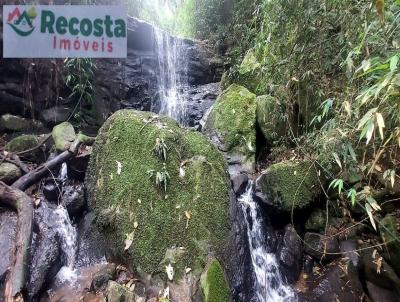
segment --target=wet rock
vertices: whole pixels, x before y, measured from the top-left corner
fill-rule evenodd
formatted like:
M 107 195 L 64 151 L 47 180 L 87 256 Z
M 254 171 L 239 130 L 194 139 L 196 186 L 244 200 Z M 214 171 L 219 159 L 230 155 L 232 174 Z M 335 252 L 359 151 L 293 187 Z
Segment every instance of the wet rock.
M 308 293 L 299 293 L 299 300 L 306 302 L 334 302 L 332 301 L 348 302 L 361 301 L 363 294 L 362 286 L 356 273 L 352 272 L 349 274 L 344 274 L 342 268 L 338 265 L 333 265 L 324 272 L 322 276 L 318 278 L 312 284 L 307 292 Z
M 382 288 L 369 281 L 366 281 L 366 286 L 368 290 L 368 294 L 372 302 L 395 302 L 400 301 L 400 297 L 395 291 Z
M 63 188 L 62 199 L 61 197 L 62 203 L 66 208 L 70 217 L 73 218 L 78 218 L 82 214 L 86 207 L 86 204 L 84 195 L 83 184 L 78 183 L 74 184 L 65 185 Z
M 282 240 L 278 246 L 277 252 L 277 256 L 282 274 L 286 278 L 289 283 L 293 283 L 297 281 L 301 271 L 302 257 L 303 250 L 301 241 L 297 233 L 292 225 L 286 225 L 285 230 Z
M 60 180 L 52 178 L 50 178 L 45 180 L 42 191 L 44 196 L 48 201 L 57 202 L 61 199 L 60 198 L 62 190 L 62 185 Z
M 93 265 L 100 262 L 104 260 L 105 254 L 105 246 L 104 239 L 98 230 L 95 221 L 95 215 L 93 212 L 89 212 L 80 222 L 78 228 L 78 246 L 76 259 L 78 267 Z
M 113 281 L 109 281 L 107 288 L 107 292 L 106 296 L 108 302 L 119 302 L 123 301 L 126 302 L 133 302 L 135 301 L 134 297 L 134 293 L 127 288 Z
M 80 181 L 84 181 L 85 175 L 88 165 L 90 158 L 90 153 L 89 151 L 86 153 L 80 154 L 70 159 L 67 163 L 68 168 L 67 172 L 68 174 L 68 178 Z
M 43 201 L 39 208 L 35 210 L 34 221 L 34 238 L 32 248 L 29 279 L 27 287 L 29 297 L 31 298 L 35 296 L 47 286 L 54 278 L 62 266 L 62 252 L 56 229 L 54 228 L 53 224 L 56 219 L 53 213 L 56 207 L 56 206 Z
M 4 163 L 0 164 L 0 181 L 10 185 L 22 175 L 20 168 L 15 165 L 11 163 L 6 162 L 2 162 Z
M 351 239 L 340 242 L 340 251 L 342 254 L 342 256 L 348 258 L 351 262 L 354 267 L 359 267 L 359 255 L 356 251 L 358 247 L 357 241 L 354 239 Z
M 261 191 L 267 196 L 267 200 L 272 203 L 275 208 L 280 211 L 289 212 L 294 208 L 294 210 L 302 209 L 310 205 L 313 200 L 318 196 L 321 190 L 320 187 L 320 183 L 312 162 L 308 161 L 285 161 L 271 165 L 263 174 L 258 181 Z
M 71 106 L 55 106 L 53 107 L 42 111 L 41 116 L 41 118 L 45 124 L 49 126 L 53 126 L 63 122 L 67 120 L 70 115 L 72 111 L 72 110 Z
M 231 176 L 231 178 L 232 188 L 236 195 L 238 196 L 242 195 L 245 191 L 247 186 L 248 180 L 249 179 L 247 174 L 245 173 L 242 173 Z
M 14 242 L 16 234 L 17 219 L 18 218 L 16 213 L 5 209 L 0 207 L 0 256 L 1 254 L 0 261 L 0 285 L 5 278 L 8 268 L 12 266 L 12 260 L 14 253 Z M 1 294 L 0 299 L 1 301 Z
M 114 264 L 107 264 L 106 266 L 99 271 L 94 275 L 90 286 L 90 290 L 96 292 L 100 290 L 102 290 L 106 288 L 109 281 L 114 279 L 116 272 L 116 265 Z
M 62 152 L 68 149 L 73 141 L 75 140 L 76 136 L 76 134 L 73 125 L 68 122 L 64 122 L 54 127 L 52 131 L 52 137 L 54 141 L 56 149 L 60 152 Z
M 305 252 L 319 260 L 324 260 L 329 261 L 339 256 L 340 255 L 331 255 L 328 253 L 339 253 L 339 243 L 335 237 L 325 239 L 325 236 L 320 234 L 316 233 L 307 232 L 304 237 Z
M 31 132 L 44 131 L 44 127 L 42 123 L 39 121 L 29 119 L 9 114 L 5 114 L 0 117 L 0 129 L 1 131 L 12 132 L 20 132 L 27 131 Z
M 325 227 L 326 223 L 326 213 L 324 210 L 318 209 L 312 212 L 305 225 L 306 230 L 311 231 L 317 231 L 315 232 L 323 231 Z

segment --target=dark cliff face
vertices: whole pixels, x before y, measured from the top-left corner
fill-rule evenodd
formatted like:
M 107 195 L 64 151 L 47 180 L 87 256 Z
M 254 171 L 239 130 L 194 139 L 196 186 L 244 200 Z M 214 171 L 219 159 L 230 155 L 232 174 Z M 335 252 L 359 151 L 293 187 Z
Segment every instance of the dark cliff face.
M 128 54 L 127 59 L 93 59 L 97 67 L 94 79 L 94 100 L 92 108 L 97 124 L 101 124 L 111 113 L 119 109 L 128 108 L 157 112 L 158 88 L 157 84 L 158 66 L 158 57 L 153 26 L 137 19 L 128 17 Z M 48 113 L 45 109 L 51 109 L 54 116 L 54 107 L 74 107 L 74 100 L 69 99 L 70 91 L 64 82 L 63 59 L 2 59 L 2 37 L 0 33 L 0 114 L 10 113 L 47 120 L 43 115 Z M 178 73 L 186 73 L 189 85 L 196 86 L 219 81 L 222 70 L 221 60 L 215 59 L 205 43 L 183 39 L 182 44 L 187 54 L 187 70 L 177 70 Z M 2 32 L 2 20 L 1 20 L 0 31 Z M 63 116 L 59 116 L 61 122 Z M 179 39 L 174 37 L 170 39 Z

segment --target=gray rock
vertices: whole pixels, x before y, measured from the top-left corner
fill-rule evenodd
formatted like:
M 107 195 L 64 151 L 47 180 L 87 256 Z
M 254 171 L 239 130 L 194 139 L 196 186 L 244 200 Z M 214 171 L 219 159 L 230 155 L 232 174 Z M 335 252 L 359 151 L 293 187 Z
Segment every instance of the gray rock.
M 323 235 L 316 233 L 307 232 L 304 237 L 305 252 L 319 260 L 324 260 L 329 261 L 339 256 L 339 254 L 335 255 L 331 255 L 328 253 L 339 253 L 339 244 L 336 238 L 329 238 L 325 240 Z M 323 253 L 326 252 L 326 254 Z
M 0 208 L 0 256 L 1 254 L 0 261 L 0 284 L 1 284 L 9 268 L 12 264 L 12 259 L 14 252 L 14 241 L 16 234 L 17 218 L 17 214 L 11 211 Z
M 278 246 L 277 255 L 279 262 L 281 271 L 286 278 L 289 283 L 293 283 L 297 281 L 301 271 L 302 257 L 303 249 L 301 241 L 298 236 L 296 231 L 292 225 L 287 225 L 285 228 L 285 232 L 281 242 Z
M 249 179 L 247 174 L 241 173 L 233 176 L 231 176 L 231 178 L 232 188 L 236 195 L 239 196 L 245 192 L 247 186 L 248 180 Z
M 354 267 L 358 267 L 359 265 L 359 255 L 356 251 L 358 246 L 357 243 L 358 242 L 354 239 L 350 239 L 345 241 L 340 242 L 340 253 L 341 251 L 343 257 L 347 257 L 351 262 Z
M 107 294 L 106 294 L 108 302 L 134 302 L 135 300 L 134 293 L 127 288 L 113 281 L 109 281 L 107 288 Z
M 78 218 L 83 212 L 86 207 L 83 188 L 83 184 L 79 183 L 75 184 L 69 184 L 64 186 L 62 195 L 61 200 L 63 204 L 66 208 L 71 218 Z
M 371 298 L 372 302 L 395 302 L 400 301 L 400 297 L 395 291 L 382 288 L 369 281 L 366 281 L 366 286 L 368 290 L 369 297 Z
M 100 290 L 105 289 L 109 281 L 110 280 L 111 280 L 115 277 L 116 271 L 116 265 L 114 264 L 107 264 L 104 268 L 100 269 L 93 277 L 90 288 L 90 290 L 96 292 Z
M 70 115 L 72 111 L 72 110 L 71 106 L 54 106 L 54 107 L 44 110 L 43 110 L 41 114 L 41 118 L 45 124 L 49 126 L 53 126 L 58 124 L 67 120 Z
M 31 132 L 44 131 L 44 127 L 42 123 L 39 121 L 29 119 L 9 114 L 5 114 L 0 117 L 0 130 L 6 131 L 9 132 L 18 132 L 27 131 Z
M 1 181 L 7 184 L 11 184 L 16 180 L 22 175 L 21 172 L 20 168 L 13 164 L 11 163 L 5 162 L 1 164 L 0 165 L 0 181 Z

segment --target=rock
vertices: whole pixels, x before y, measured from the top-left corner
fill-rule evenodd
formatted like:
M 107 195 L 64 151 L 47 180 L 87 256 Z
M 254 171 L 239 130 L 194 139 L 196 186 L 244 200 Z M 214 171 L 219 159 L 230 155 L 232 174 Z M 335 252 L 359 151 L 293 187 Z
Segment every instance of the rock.
M 220 83 L 220 88 L 222 91 L 228 88 L 232 83 L 230 83 L 230 81 L 229 76 L 227 72 L 224 72 L 222 75 Z
M 342 256 L 348 258 L 351 262 L 354 267 L 359 267 L 359 255 L 356 251 L 358 247 L 357 241 L 354 239 L 351 239 L 340 242 L 340 251 L 342 254 Z
M 90 152 L 85 150 L 82 154 L 79 154 L 76 156 L 67 161 L 67 168 L 68 178 L 80 181 L 84 181 L 85 175 L 88 165 L 90 158 Z
M 72 184 L 64 185 L 61 199 L 62 203 L 66 208 L 71 218 L 77 218 L 81 216 L 86 207 L 86 203 L 85 201 L 83 188 L 83 184 L 78 183 Z
M 229 285 L 228 285 L 222 268 L 218 260 L 214 259 L 210 263 L 201 277 L 201 282 L 200 280 L 202 290 L 204 297 L 204 302 L 228 302 L 230 298 L 230 294 Z
M 236 195 L 238 196 L 242 195 L 245 191 L 247 186 L 248 180 L 249 179 L 247 174 L 243 173 L 241 173 L 231 177 L 232 188 Z
M 285 113 L 284 109 L 278 99 L 269 95 L 265 95 L 257 97 L 257 106 L 256 110 L 257 122 L 260 129 L 265 138 L 269 144 L 273 144 L 281 139 L 286 137 L 288 129 L 287 123 L 289 122 L 284 119 Z
M 53 107 L 42 111 L 41 115 L 41 119 L 43 120 L 45 124 L 49 126 L 53 126 L 63 122 L 67 120 L 71 114 L 72 112 L 71 106 L 55 106 Z
M 319 232 L 324 230 L 326 225 L 326 211 L 319 209 L 317 209 L 312 212 L 310 216 L 307 220 L 305 224 L 305 229 L 309 231 L 314 231 Z
M 386 260 L 389 261 L 399 276 L 400 274 L 400 235 L 397 229 L 397 225 L 396 218 L 390 215 L 386 215 L 381 221 L 379 228 L 380 233 L 382 241 L 386 243 L 386 249 L 388 254 L 383 256 L 386 256 Z
M 79 223 L 78 228 L 78 244 L 76 259 L 76 265 L 80 267 L 90 266 L 94 265 L 103 261 L 105 257 L 105 244 L 103 236 L 100 233 L 95 222 L 95 214 L 89 211 Z
M 122 302 L 120 301 L 127 302 L 135 302 L 134 295 L 134 293 L 128 289 L 128 288 L 117 283 L 113 281 L 109 281 L 107 288 L 107 292 L 106 296 L 108 302 Z
M 28 119 L 22 117 L 9 114 L 5 114 L 0 117 L 0 130 L 10 132 L 18 132 L 28 131 L 30 132 L 41 131 L 45 130 L 43 124 L 39 121 Z
M 6 275 L 8 271 L 9 267 L 11 267 L 13 262 L 14 248 L 14 242 L 16 234 L 17 229 L 17 214 L 4 208 L 0 208 L 0 256 L 0 283 L 2 284 Z M 0 294 L 0 299 L 2 297 Z M 2 286 L 0 285 L 0 289 Z
M 357 274 L 351 270 L 348 274 L 345 274 L 340 266 L 335 264 L 327 269 L 327 271 L 323 272 L 321 277 L 320 277 L 311 284 L 307 292 L 299 294 L 299 301 L 310 302 L 331 302 L 335 301 L 346 302 L 362 301 L 362 297 L 364 296 L 362 285 L 358 278 Z
M 313 200 L 320 194 L 320 184 L 318 180 L 318 176 L 313 166 L 312 162 L 306 161 L 284 161 L 279 163 L 273 164 L 263 173 L 258 182 L 259 187 L 258 191 L 262 191 L 267 198 L 269 202 L 273 204 L 278 210 L 287 212 L 292 210 L 292 206 L 296 210 L 305 208 L 310 205 Z
M 60 199 L 62 191 L 62 184 L 60 180 L 52 178 L 49 178 L 45 180 L 44 185 L 42 190 L 43 194 L 46 199 L 46 200 L 58 203 Z
M 76 136 L 74 128 L 69 122 L 64 122 L 54 127 L 52 131 L 52 135 L 55 145 L 56 149 L 60 152 L 62 152 L 68 149 L 73 141 L 75 140 Z
M 160 117 L 150 113 L 131 110 L 121 110 L 110 117 L 100 130 L 93 149 L 86 180 L 88 194 L 89 208 L 93 210 L 97 216 L 96 220 L 101 232 L 105 237 L 110 256 L 120 259 L 131 269 L 134 262 L 137 270 L 148 273 L 165 270 L 160 264 L 170 246 L 183 247 L 186 252 L 183 258 L 174 268 L 177 276 L 181 275 L 185 267 L 190 267 L 194 273 L 202 271 L 206 255 L 211 251 L 218 255 L 222 255 L 226 247 L 229 227 L 228 212 L 229 188 L 224 158 L 212 144 L 204 136 L 197 132 L 180 128 L 175 121 L 165 117 Z M 166 170 L 169 174 L 168 184 L 157 185 L 154 172 L 161 173 Z M 167 147 L 166 158 L 154 151 L 156 146 L 162 150 L 160 139 Z
M 366 286 L 368 290 L 368 294 L 371 299 L 372 302 L 395 302 L 400 301 L 400 297 L 395 291 L 382 288 L 369 281 L 366 281 Z
M 34 135 L 22 135 L 13 139 L 5 145 L 5 150 L 11 152 L 16 153 L 24 151 L 29 150 L 38 146 L 40 141 L 38 137 Z M 40 148 L 24 153 L 19 157 L 38 163 L 44 161 L 45 155 L 44 151 Z
M 5 162 L 3 162 L 0 166 L 0 181 L 1 181 L 9 185 L 13 183 L 16 180 L 21 177 L 22 174 L 20 168 L 15 165 L 11 163 Z
M 329 255 L 329 253 L 340 253 L 339 247 L 339 243 L 335 237 L 329 238 L 325 240 L 325 236 L 320 234 L 316 233 L 307 232 L 304 237 L 305 252 L 319 260 L 325 260 L 329 261 L 335 258 L 340 255 Z
M 254 51 L 250 50 L 245 56 L 239 68 L 239 73 L 235 81 L 237 83 L 245 87 L 250 91 L 259 95 L 263 95 L 266 91 L 266 83 L 260 82 L 261 78 L 260 75 L 261 69 L 261 65 L 258 60 Z
M 100 269 L 93 277 L 90 288 L 90 290 L 96 292 L 100 290 L 105 289 L 109 281 L 110 280 L 111 280 L 115 277 L 116 271 L 116 265 L 114 264 L 107 264 L 104 268 Z
M 251 170 L 254 168 L 256 141 L 255 121 L 256 107 L 256 97 L 245 88 L 237 85 L 232 85 L 222 93 L 217 99 L 209 115 L 204 127 L 204 131 L 218 147 L 221 151 L 226 151 L 230 154 L 236 154 L 241 156 L 241 162 Z
M 285 228 L 285 232 L 281 242 L 278 247 L 277 254 L 277 259 L 279 260 L 280 268 L 282 275 L 286 277 L 288 282 L 292 284 L 298 280 L 301 271 L 302 265 L 302 257 L 303 249 L 301 241 L 297 233 L 292 225 L 287 225 Z
M 362 273 L 365 277 L 365 279 L 371 282 L 380 287 L 391 290 L 395 290 L 399 296 L 400 294 L 400 279 L 397 275 L 393 269 L 384 259 L 380 259 L 381 257 L 379 253 L 374 253 L 374 248 L 365 249 L 369 247 L 369 245 L 364 245 L 360 247 L 364 249 L 360 253 L 360 263 L 359 268 Z M 381 265 L 380 272 L 378 273 L 378 265 L 379 261 Z

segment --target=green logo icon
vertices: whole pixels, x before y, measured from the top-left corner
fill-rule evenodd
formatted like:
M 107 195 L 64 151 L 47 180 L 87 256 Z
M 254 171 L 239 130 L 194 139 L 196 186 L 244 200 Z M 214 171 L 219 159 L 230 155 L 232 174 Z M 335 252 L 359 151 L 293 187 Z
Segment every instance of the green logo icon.
M 7 23 L 18 35 L 23 36 L 27 36 L 31 34 L 35 28 L 32 24 L 37 15 L 36 11 L 34 7 L 31 7 L 28 11 L 24 10 L 22 14 L 17 6 L 8 16 Z

